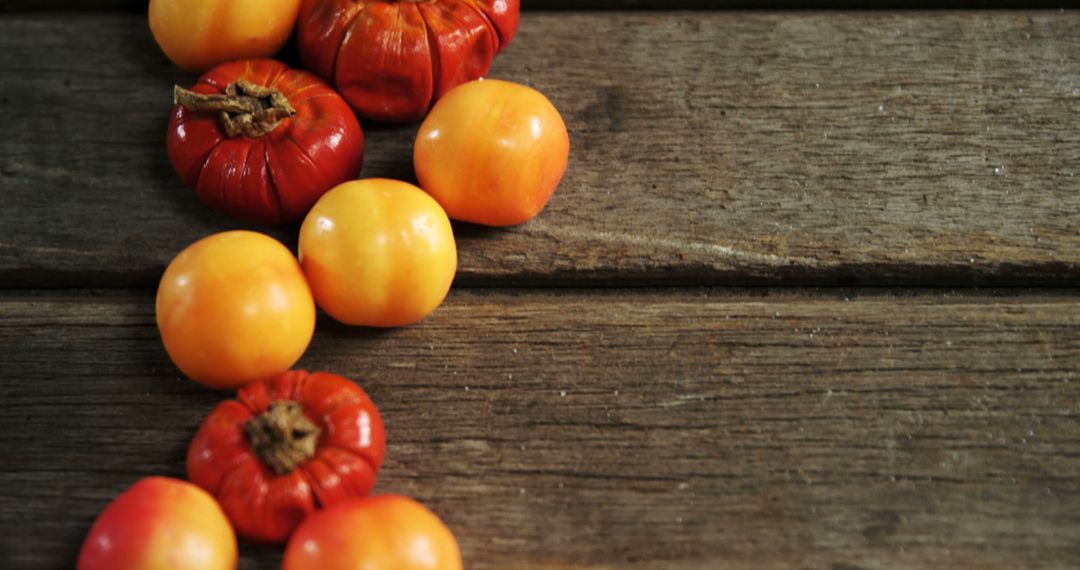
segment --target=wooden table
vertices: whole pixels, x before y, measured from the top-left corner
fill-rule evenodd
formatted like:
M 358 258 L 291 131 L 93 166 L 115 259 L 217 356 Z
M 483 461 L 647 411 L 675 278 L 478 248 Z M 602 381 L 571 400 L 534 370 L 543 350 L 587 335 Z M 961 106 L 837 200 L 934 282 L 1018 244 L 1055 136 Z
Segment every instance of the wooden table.
M 578 3 L 527 1 L 519 36 L 491 74 L 539 87 L 564 111 L 573 143 L 570 171 L 546 212 L 528 225 L 498 231 L 458 225 L 460 273 L 446 305 L 419 326 L 386 332 L 344 327 L 323 317 L 302 366 L 353 376 L 371 393 L 386 417 L 390 446 L 377 491 L 409 494 L 432 506 L 457 533 L 469 568 L 688 568 L 1080 568 L 1080 41 L 1080 15 L 1070 11 L 824 12 L 543 11 L 542 7 L 664 7 L 672 4 L 615 0 Z M 4 0 L 0 23 L 0 442 L 0 558 L 7 568 L 69 568 L 93 518 L 113 497 L 139 478 L 156 474 L 183 477 L 185 449 L 201 418 L 223 397 L 185 380 L 168 360 L 154 327 L 154 286 L 170 257 L 201 236 L 240 225 L 205 208 L 173 175 L 163 145 L 172 85 L 195 79 L 171 66 L 152 44 L 140 1 Z M 410 148 L 416 127 L 368 127 L 365 175 L 413 179 Z M 893 6 L 890 2 L 679 2 L 681 7 Z M 241 568 L 276 568 L 280 551 L 244 544 Z M 291 245 L 295 230 L 270 232 Z

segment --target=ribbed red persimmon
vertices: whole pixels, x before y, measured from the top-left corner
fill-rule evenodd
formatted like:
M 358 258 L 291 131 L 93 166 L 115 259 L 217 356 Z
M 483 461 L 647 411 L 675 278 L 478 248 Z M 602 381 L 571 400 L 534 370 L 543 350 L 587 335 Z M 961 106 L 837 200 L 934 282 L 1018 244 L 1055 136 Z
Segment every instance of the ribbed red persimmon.
M 509 44 L 517 30 L 520 10 L 519 0 L 304 0 L 298 21 L 298 45 L 305 66 L 335 85 L 352 107 L 362 116 L 383 121 L 414 121 L 423 117 L 435 100 L 457 85 L 483 77 L 487 72 L 495 55 Z
M 346 378 L 328 373 L 291 371 L 272 379 L 251 384 L 239 390 L 237 399 L 220 403 L 204 421 L 188 449 L 187 466 L 189 479 L 216 497 L 239 535 L 253 541 L 275 543 L 284 541 L 307 514 L 343 499 L 366 496 L 371 492 L 385 453 L 385 431 L 376 407 L 361 388 Z
M 362 165 L 364 138 L 359 123 L 346 102 L 333 89 L 312 73 L 288 68 L 285 64 L 266 58 L 225 63 L 207 72 L 190 91 L 178 87 L 167 139 L 168 155 L 177 174 L 208 206 L 243 220 L 267 224 L 288 224 L 300 221 L 324 192 L 357 176 Z

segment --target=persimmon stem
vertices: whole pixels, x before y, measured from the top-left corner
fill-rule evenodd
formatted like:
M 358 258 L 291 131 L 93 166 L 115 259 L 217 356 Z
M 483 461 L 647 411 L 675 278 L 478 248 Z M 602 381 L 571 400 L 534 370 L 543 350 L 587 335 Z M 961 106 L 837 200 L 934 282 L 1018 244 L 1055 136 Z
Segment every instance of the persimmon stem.
M 200 94 L 177 85 L 174 89 L 175 104 L 179 104 L 191 111 L 219 111 L 221 122 L 228 136 L 232 138 L 243 135 L 254 139 L 270 133 L 285 119 L 295 115 L 296 111 L 289 102 L 286 96 L 276 89 L 257 85 L 242 78 L 227 86 L 224 94 Z
M 275 475 L 286 475 L 315 455 L 321 430 L 318 426 L 304 415 L 302 406 L 294 401 L 278 401 L 270 405 L 266 411 L 245 423 L 245 432 L 254 451 Z

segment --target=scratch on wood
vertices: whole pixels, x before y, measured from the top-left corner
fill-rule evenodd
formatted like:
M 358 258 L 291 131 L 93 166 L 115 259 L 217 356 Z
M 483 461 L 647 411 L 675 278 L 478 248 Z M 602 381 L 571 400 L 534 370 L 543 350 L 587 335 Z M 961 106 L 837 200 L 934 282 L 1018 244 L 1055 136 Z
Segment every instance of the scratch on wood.
M 651 236 L 591 229 L 574 226 L 555 226 L 543 220 L 534 220 L 531 229 L 540 234 L 559 239 L 632 246 L 675 253 L 682 252 L 698 252 L 715 261 L 730 259 L 746 260 L 770 266 L 786 266 L 799 264 L 810 267 L 816 267 L 823 264 L 818 260 L 810 257 L 780 255 L 744 250 L 731 246 L 679 240 L 656 235 Z

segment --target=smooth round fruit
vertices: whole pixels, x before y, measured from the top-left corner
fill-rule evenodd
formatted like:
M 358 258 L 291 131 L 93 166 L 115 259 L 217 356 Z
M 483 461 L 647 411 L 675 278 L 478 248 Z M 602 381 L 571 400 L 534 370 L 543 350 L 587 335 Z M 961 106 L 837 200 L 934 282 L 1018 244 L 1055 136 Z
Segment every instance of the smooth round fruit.
M 414 164 L 420 185 L 440 203 L 452 219 L 491 226 L 507 226 L 523 223 L 536 216 L 546 205 L 560 182 L 568 163 L 569 139 L 565 124 L 559 112 L 543 94 L 527 86 L 498 80 L 482 80 L 464 84 L 452 90 L 438 102 L 422 125 L 414 147 Z
M 298 361 L 312 339 L 315 323 L 315 304 L 297 260 L 283 244 L 265 235 L 248 231 L 231 231 L 207 237 L 188 247 L 173 260 L 164 273 L 157 294 L 157 323 L 166 349 L 173 362 L 191 379 L 213 388 L 233 388 L 283 373 Z
M 309 213 L 300 230 L 299 253 L 301 264 L 318 305 L 333 318 L 346 324 L 379 327 L 405 326 L 419 321 L 435 310 L 447 295 L 457 269 L 456 245 L 449 219 L 437 202 L 417 187 L 403 182 L 384 179 L 369 179 L 344 183 L 324 195 Z
M 150 477 L 140 481 L 119 496 L 101 512 L 87 536 L 78 557 L 77 570 L 231 570 L 237 565 L 237 542 L 233 530 L 217 502 L 207 493 L 195 485 L 179 480 L 161 477 Z
M 459 547 L 452 533 L 436 515 L 419 503 L 407 497 L 386 495 L 342 502 L 309 516 L 297 529 L 289 540 L 283 560 L 282 570 L 461 570 L 462 562 Z
M 187 71 L 200 72 L 221 63 L 236 59 L 272 56 L 280 50 L 288 38 L 296 22 L 301 0 L 149 0 L 149 24 L 155 40 L 171 61 Z

